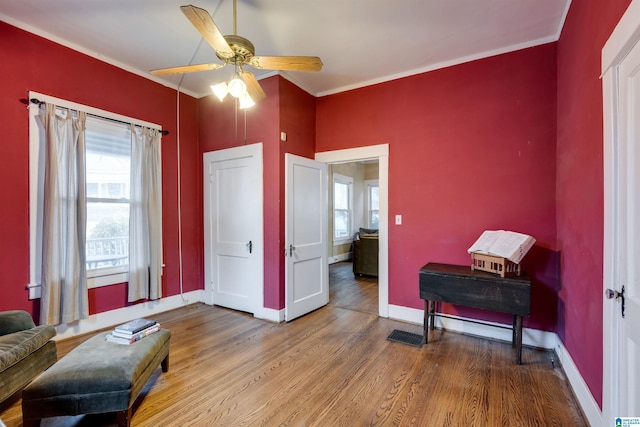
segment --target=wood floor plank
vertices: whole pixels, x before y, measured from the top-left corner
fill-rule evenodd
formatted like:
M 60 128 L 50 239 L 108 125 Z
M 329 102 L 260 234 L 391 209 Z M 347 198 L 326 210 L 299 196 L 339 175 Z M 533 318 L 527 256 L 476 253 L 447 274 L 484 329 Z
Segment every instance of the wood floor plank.
M 421 334 L 421 326 L 380 318 L 368 309 L 377 306 L 377 286 L 371 278 L 366 278 L 365 291 L 333 289 L 332 295 L 350 295 L 346 301 L 338 301 L 291 322 L 278 324 L 256 319 L 247 314 L 222 308 L 196 304 L 154 316 L 163 326 L 172 331 L 170 371 L 166 373 L 156 370 L 134 406 L 132 422 L 133 427 L 214 426 L 488 426 L 583 426 L 587 426 L 560 368 L 551 363 L 552 352 L 523 348 L 523 365 L 513 364 L 513 350 L 510 344 L 439 330 L 431 331 L 428 345 L 417 348 L 385 339 L 395 329 Z M 93 415 L 44 419 L 42 427 L 100 427 L 117 425 L 114 413 Z M 0 418 L 10 427 L 22 426 L 20 400 L 18 396 L 0 411 Z M 58 343 L 60 357 L 92 335 L 64 339 Z M 359 286 L 361 277 L 345 281 L 347 287 Z M 357 302 L 358 298 L 369 298 L 367 302 Z M 348 278 L 349 270 L 339 273 Z M 337 268 L 350 268 L 345 263 Z

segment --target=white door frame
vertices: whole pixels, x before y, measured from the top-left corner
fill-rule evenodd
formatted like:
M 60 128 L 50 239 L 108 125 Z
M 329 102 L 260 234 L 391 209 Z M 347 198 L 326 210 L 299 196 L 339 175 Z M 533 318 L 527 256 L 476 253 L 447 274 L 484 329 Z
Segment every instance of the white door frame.
M 617 340 L 618 336 L 619 306 L 615 300 L 604 299 L 604 293 L 607 288 L 616 289 L 617 285 L 615 276 L 616 252 L 615 221 L 617 198 L 616 176 L 618 175 L 617 152 L 618 139 L 617 135 L 618 107 L 617 91 L 618 83 L 618 66 L 632 49 L 640 40 L 640 0 L 633 0 L 614 30 L 602 50 L 603 111 L 604 129 L 604 217 L 603 295 L 603 386 L 602 420 L 613 420 L 620 402 L 619 389 L 619 376 L 617 372 L 618 348 Z
M 389 148 L 388 144 L 378 145 L 324 152 L 315 153 L 315 159 L 327 163 L 345 163 L 364 160 L 378 159 L 379 163 L 379 201 L 380 205 L 379 216 L 379 237 L 378 288 L 379 316 L 387 318 L 389 315 L 389 282 L 388 259 L 388 179 L 389 157 Z

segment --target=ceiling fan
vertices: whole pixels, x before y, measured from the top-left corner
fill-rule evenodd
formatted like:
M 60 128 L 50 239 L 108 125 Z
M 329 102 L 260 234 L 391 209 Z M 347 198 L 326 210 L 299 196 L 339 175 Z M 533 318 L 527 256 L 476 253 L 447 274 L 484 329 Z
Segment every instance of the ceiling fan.
M 181 11 L 200 33 L 205 40 L 214 48 L 216 55 L 223 63 L 210 63 L 190 65 L 151 70 L 151 74 L 162 76 L 218 69 L 228 64 L 234 65 L 236 69 L 235 75 L 228 85 L 223 83 L 225 91 L 221 98 L 228 92 L 234 96 L 240 98 L 246 93 L 252 101 L 256 102 L 266 97 L 255 76 L 249 71 L 243 69 L 243 65 L 249 65 L 257 69 L 278 70 L 313 71 L 320 71 L 323 65 L 320 57 L 310 56 L 256 56 L 254 45 L 247 39 L 237 35 L 236 22 L 236 0 L 233 0 L 233 35 L 222 35 L 209 13 L 204 9 L 191 5 L 181 6 Z

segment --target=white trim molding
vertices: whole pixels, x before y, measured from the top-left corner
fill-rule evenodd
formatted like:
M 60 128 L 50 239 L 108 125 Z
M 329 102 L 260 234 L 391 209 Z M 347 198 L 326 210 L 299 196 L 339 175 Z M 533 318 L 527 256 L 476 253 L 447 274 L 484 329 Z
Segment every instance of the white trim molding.
M 477 320 L 456 316 L 445 317 L 436 317 L 435 321 L 436 327 L 460 333 L 491 339 L 510 342 L 512 339 L 512 325 L 484 321 L 481 325 Z M 558 339 L 555 333 L 528 328 L 523 328 L 523 344 L 532 347 L 547 349 L 555 349 L 557 344 Z M 423 325 L 424 312 L 423 309 L 417 309 L 394 305 L 389 305 L 389 318 L 416 324 Z
M 351 260 L 352 256 L 351 252 L 341 254 L 337 255 L 328 257 L 328 263 L 331 264 L 338 263 L 338 262 Z
M 603 417 L 598 404 L 591 393 L 587 385 L 573 361 L 569 353 L 557 336 L 557 343 L 555 347 L 555 351 L 562 369 L 570 384 L 574 394 L 579 403 L 584 414 L 591 426 L 598 426 L 613 425 L 613 423 L 607 425 L 603 421 Z
M 56 326 L 57 334 L 54 339 L 59 340 L 72 337 L 76 335 L 92 332 L 117 325 L 139 317 L 149 317 L 164 312 L 202 301 L 203 299 L 203 290 L 197 290 L 181 295 L 176 295 L 131 306 L 92 315 L 87 318 L 71 324 L 65 324 Z
M 266 320 L 271 322 L 280 323 L 285 321 L 285 310 L 283 309 L 277 310 L 264 307 L 260 307 L 254 314 L 254 317 L 259 319 Z

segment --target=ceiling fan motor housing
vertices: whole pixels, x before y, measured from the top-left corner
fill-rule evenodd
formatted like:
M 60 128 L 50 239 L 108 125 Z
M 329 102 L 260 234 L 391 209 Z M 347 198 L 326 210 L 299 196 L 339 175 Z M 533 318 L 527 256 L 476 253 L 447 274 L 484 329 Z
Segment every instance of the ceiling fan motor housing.
M 223 61 L 232 63 L 236 65 L 240 65 L 249 61 L 249 59 L 255 55 L 255 49 L 253 44 L 246 38 L 236 35 L 224 35 L 224 38 L 235 54 L 234 57 L 229 59 L 222 56 L 216 51 L 216 56 Z

